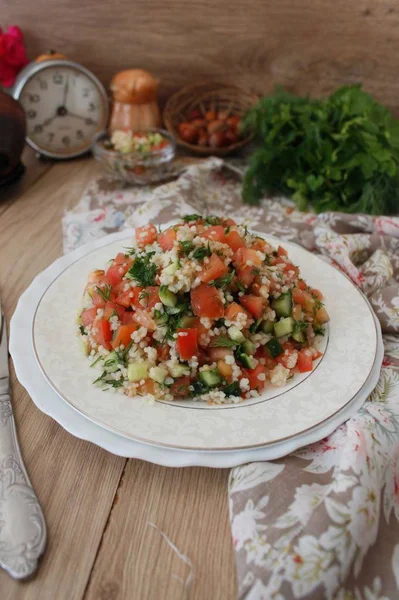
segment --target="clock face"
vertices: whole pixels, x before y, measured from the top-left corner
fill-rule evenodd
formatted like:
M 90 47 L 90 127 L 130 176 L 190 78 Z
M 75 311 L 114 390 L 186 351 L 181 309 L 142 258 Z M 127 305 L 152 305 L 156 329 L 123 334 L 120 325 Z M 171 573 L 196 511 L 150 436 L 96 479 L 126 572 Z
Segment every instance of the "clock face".
M 19 100 L 25 110 L 27 123 L 27 136 L 36 148 L 46 154 L 63 157 L 71 156 L 82 152 L 89 148 L 93 138 L 96 133 L 105 129 L 106 125 L 107 111 L 106 99 L 96 81 L 83 71 L 76 67 L 50 64 L 33 74 L 25 83 L 19 96 Z

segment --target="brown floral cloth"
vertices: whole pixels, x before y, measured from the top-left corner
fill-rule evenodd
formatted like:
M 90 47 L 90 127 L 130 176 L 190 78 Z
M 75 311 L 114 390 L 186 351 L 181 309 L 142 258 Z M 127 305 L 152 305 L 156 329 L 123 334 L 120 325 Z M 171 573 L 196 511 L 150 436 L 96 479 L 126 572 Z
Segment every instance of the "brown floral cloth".
M 149 222 L 164 223 L 183 214 L 197 213 L 229 216 L 255 229 L 297 242 L 311 251 L 318 252 L 345 272 L 369 298 L 383 329 L 385 356 L 377 387 L 357 414 L 325 439 L 278 461 L 250 464 L 232 469 L 229 480 L 229 503 L 233 543 L 236 553 L 240 599 L 255 600 L 325 599 L 338 600 L 394 600 L 399 598 L 399 218 L 331 213 L 320 215 L 298 212 L 287 198 L 265 199 L 259 208 L 241 204 L 241 174 L 244 165 L 211 159 L 190 167 L 175 181 L 156 188 L 128 188 L 104 178 L 91 183 L 76 208 L 63 218 L 65 252 L 95 238 L 125 227 L 140 226 Z

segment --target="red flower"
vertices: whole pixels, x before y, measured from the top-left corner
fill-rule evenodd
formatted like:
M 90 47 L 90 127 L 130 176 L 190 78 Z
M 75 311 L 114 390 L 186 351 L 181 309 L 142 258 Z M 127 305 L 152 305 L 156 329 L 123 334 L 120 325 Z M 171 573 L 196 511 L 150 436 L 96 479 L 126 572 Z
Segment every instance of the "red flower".
M 28 62 L 23 41 L 23 34 L 19 27 L 15 26 L 7 27 L 7 31 L 4 33 L 0 27 L 0 83 L 5 87 L 10 87 L 14 84 L 16 77 L 19 72 Z

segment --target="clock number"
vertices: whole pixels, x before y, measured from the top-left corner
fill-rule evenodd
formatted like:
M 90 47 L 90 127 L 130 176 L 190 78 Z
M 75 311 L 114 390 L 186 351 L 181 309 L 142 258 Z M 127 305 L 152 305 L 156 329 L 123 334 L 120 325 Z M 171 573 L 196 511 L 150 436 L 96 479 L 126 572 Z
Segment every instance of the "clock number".
M 94 123 L 93 119 L 89 118 L 86 118 L 85 120 L 85 124 L 89 126 L 94 124 Z
M 49 134 L 48 132 L 48 138 L 50 144 L 53 141 L 54 137 L 55 134 L 50 132 Z
M 88 98 L 90 93 L 90 89 L 88 88 L 83 88 L 83 98 Z
M 47 81 L 43 80 L 40 78 L 37 79 L 37 80 L 39 83 L 41 91 L 42 90 L 47 90 L 48 88 L 48 86 Z
M 62 142 L 65 146 L 69 146 L 71 141 L 69 136 L 65 136 L 62 138 Z
M 29 94 L 29 101 L 32 103 L 36 103 L 40 101 L 40 96 L 37 94 Z
M 28 119 L 33 119 L 37 116 L 37 112 L 34 110 L 29 110 L 28 109 L 27 114 Z
M 89 105 L 88 111 L 90 112 L 94 112 L 96 108 L 96 106 L 92 101 Z
M 38 134 L 43 132 L 43 126 L 39 124 L 37 125 L 35 125 L 34 130 L 35 133 L 39 133 Z
M 76 136 L 78 140 L 83 140 L 84 138 L 84 134 L 82 130 L 80 129 L 76 131 Z
M 55 73 L 53 76 L 53 82 L 57 85 L 61 85 L 63 82 L 63 75 L 59 73 Z

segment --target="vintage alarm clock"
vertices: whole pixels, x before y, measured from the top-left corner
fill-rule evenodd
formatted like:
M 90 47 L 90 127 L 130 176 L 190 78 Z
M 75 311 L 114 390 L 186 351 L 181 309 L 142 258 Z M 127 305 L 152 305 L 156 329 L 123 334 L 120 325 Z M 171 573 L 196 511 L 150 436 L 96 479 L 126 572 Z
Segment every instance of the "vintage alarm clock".
M 47 59 L 31 63 L 21 71 L 14 86 L 13 95 L 25 109 L 27 127 L 26 140 L 29 145 L 42 155 L 57 159 L 66 159 L 76 157 L 88 151 L 95 135 L 107 128 L 109 105 L 106 90 L 96 76 L 80 64 L 63 58 L 54 58 L 50 55 Z

